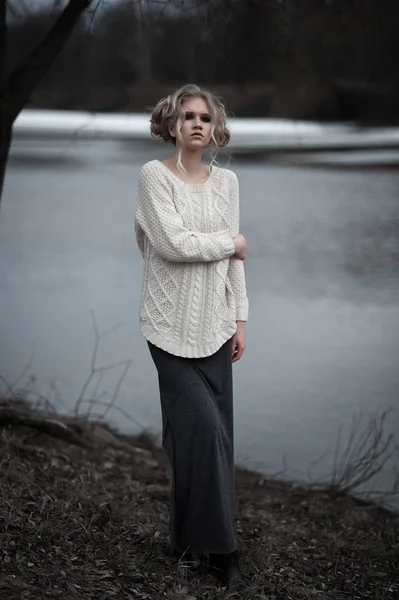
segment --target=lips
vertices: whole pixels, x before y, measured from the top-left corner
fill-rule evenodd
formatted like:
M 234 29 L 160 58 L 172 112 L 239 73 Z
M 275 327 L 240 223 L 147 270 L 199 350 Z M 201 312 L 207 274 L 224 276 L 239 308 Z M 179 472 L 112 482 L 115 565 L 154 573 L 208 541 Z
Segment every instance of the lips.
M 196 132 L 192 134 L 191 137 L 201 137 L 202 139 L 203 135 L 200 132 Z

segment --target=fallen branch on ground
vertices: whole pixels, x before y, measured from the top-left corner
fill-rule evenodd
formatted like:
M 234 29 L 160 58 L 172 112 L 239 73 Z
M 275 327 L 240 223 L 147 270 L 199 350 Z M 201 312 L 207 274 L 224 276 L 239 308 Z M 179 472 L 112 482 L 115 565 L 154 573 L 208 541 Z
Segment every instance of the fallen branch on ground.
M 58 415 L 56 418 L 51 414 L 35 411 L 27 405 L 15 404 L 12 398 L 7 400 L 3 399 L 0 402 L 0 427 L 26 427 L 87 449 L 99 449 L 107 447 L 126 452 L 133 455 L 139 460 L 149 461 L 152 455 L 149 451 L 131 444 L 119 438 L 105 425 L 98 422 Z

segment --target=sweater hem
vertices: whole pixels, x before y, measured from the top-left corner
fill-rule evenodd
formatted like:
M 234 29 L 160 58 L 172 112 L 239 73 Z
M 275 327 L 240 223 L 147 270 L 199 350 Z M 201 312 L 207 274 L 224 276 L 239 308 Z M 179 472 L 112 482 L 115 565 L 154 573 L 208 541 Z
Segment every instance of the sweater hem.
M 237 329 L 235 320 L 228 331 L 219 334 L 216 339 L 212 344 L 204 345 L 200 345 L 193 347 L 186 344 L 177 344 L 168 340 L 167 340 L 155 332 L 151 327 L 144 323 L 140 325 L 140 330 L 145 339 L 159 348 L 173 355 L 185 358 L 204 358 L 217 352 L 227 341 L 233 337 Z

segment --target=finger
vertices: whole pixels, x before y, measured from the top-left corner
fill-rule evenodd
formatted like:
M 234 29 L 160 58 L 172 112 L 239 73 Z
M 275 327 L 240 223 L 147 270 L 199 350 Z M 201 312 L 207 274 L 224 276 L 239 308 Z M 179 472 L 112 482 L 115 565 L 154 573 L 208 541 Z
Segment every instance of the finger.
M 235 354 L 233 358 L 233 363 L 239 361 L 244 353 L 245 347 L 244 345 L 238 343 L 237 347 L 237 351 Z
M 237 352 L 236 353 L 237 347 L 237 338 L 235 334 L 232 339 L 232 358 L 234 358 Z

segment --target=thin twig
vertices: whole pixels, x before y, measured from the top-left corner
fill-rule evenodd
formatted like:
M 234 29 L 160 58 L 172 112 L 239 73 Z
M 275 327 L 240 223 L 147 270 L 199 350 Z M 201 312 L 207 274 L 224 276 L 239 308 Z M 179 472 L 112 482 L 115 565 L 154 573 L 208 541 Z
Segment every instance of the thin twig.
M 111 401 L 111 405 L 115 402 L 121 386 L 126 376 L 126 365 L 129 364 L 129 369 L 132 364 L 130 360 L 124 360 L 108 365 L 101 367 L 96 366 L 100 342 L 101 339 L 113 333 L 125 324 L 124 322 L 118 324 L 101 333 L 99 331 L 96 320 L 95 315 L 93 310 L 90 311 L 95 337 L 95 341 L 91 359 L 91 365 L 90 372 L 83 385 L 76 402 L 74 412 L 75 416 L 79 415 L 81 405 L 86 392 L 96 374 L 100 374 L 101 379 L 106 371 L 112 370 L 120 366 L 125 366 L 121 378 L 119 378 L 113 395 Z
M 347 442 L 343 450 L 341 450 L 342 438 L 342 427 L 339 428 L 333 457 L 332 471 L 329 476 L 310 483 L 311 488 L 327 490 L 335 494 L 346 494 L 355 492 L 357 496 L 368 497 L 377 495 L 383 499 L 390 497 L 399 497 L 399 472 L 395 466 L 394 471 L 395 479 L 391 490 L 376 490 L 360 491 L 358 487 L 363 486 L 384 469 L 388 462 L 395 454 L 399 454 L 398 444 L 393 434 L 385 435 L 386 419 L 390 411 L 384 411 L 380 414 L 370 417 L 364 429 L 360 430 L 363 417 L 359 414 L 353 416 Z M 309 464 L 308 475 L 311 479 L 312 466 L 325 458 L 326 454 Z
M 103 415 L 103 419 L 107 415 L 112 407 L 113 407 L 116 400 L 119 394 L 120 389 L 122 384 L 125 379 L 128 372 L 131 366 L 132 362 L 131 360 L 125 362 L 125 367 L 117 382 L 113 395 L 109 404 L 107 408 L 104 412 Z

